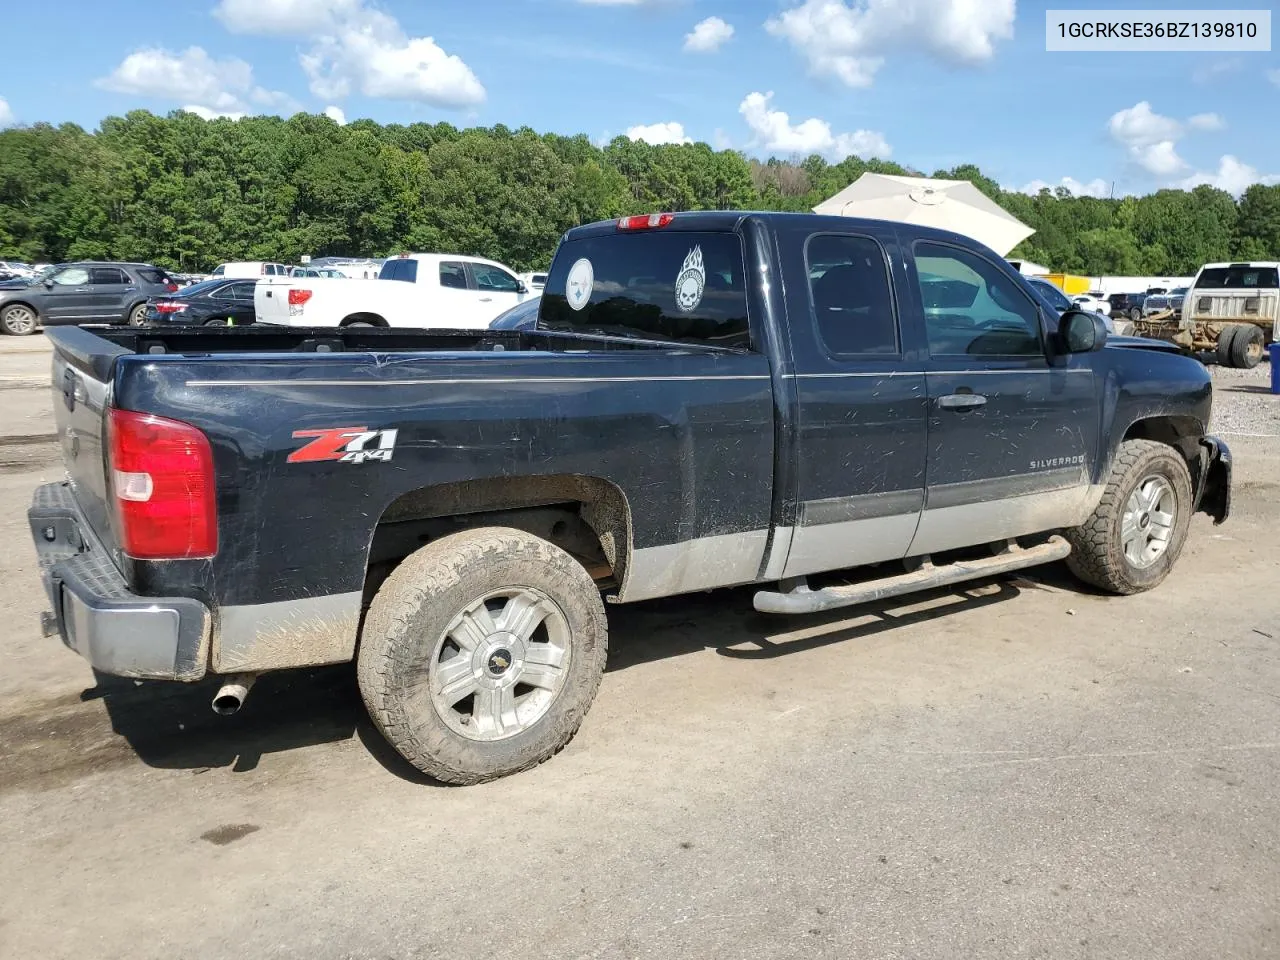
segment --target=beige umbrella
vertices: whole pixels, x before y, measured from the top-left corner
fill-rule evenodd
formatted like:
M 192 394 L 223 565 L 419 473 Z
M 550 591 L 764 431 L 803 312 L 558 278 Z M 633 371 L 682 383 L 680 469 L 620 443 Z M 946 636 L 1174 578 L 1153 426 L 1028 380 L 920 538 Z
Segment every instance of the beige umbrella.
M 946 180 L 865 173 L 859 179 L 831 198 L 814 208 L 814 213 L 896 221 L 948 230 L 971 237 L 1003 257 L 1021 241 L 1035 232 L 993 202 L 968 181 Z

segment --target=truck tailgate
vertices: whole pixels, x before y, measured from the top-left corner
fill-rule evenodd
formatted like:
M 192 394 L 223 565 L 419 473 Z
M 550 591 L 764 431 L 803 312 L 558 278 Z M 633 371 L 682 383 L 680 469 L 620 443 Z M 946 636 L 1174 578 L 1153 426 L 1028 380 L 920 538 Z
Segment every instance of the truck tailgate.
M 275 277 L 264 277 L 255 283 L 254 302 L 256 321 L 260 323 L 291 324 L 291 315 L 288 293 L 296 284 L 295 278 Z
M 105 415 L 110 399 L 110 366 L 118 347 L 76 327 L 51 330 L 47 335 L 54 344 L 52 371 L 53 389 L 52 402 L 63 459 L 74 494 L 85 520 L 113 556 L 116 544 L 112 529 L 106 468 L 106 434 Z

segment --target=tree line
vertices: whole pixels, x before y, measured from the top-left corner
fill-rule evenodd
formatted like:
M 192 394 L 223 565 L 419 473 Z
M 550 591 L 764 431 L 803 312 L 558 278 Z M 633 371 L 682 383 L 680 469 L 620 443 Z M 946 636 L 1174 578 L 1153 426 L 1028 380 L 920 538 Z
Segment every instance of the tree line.
M 601 147 L 584 135 L 570 137 L 505 127 L 459 129 L 447 123 L 379 124 L 365 119 L 343 126 L 319 115 L 210 120 L 180 110 L 163 117 L 142 110 L 104 120 L 96 133 L 72 124 L 40 124 L 0 131 L 0 258 L 53 262 L 76 259 L 112 259 L 152 262 L 173 270 L 200 271 L 230 259 L 298 261 L 301 255 L 383 256 L 405 250 L 447 251 L 494 258 L 522 270 L 546 267 L 560 235 L 572 225 L 631 213 L 716 208 L 806 211 L 869 171 L 967 180 L 1037 232 L 1010 254 L 1065 271 L 1090 275 L 1189 275 L 1205 261 L 1280 258 L 1280 186 L 1254 185 L 1239 199 L 1209 186 L 1112 199 L 1071 196 L 1064 188 L 1032 196 L 1004 190 L 972 164 L 926 174 L 894 163 L 850 157 L 833 165 L 822 158 L 757 160 L 701 143 L 654 146 L 620 137 Z

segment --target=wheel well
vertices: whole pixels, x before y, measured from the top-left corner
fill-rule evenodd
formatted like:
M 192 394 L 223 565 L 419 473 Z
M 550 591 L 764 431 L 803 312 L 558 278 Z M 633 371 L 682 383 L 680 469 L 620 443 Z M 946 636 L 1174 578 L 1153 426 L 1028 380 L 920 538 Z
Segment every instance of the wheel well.
M 1166 444 L 1178 450 L 1186 462 L 1191 475 L 1194 489 L 1201 482 L 1199 461 L 1203 453 L 1199 440 L 1205 435 L 1203 425 L 1193 417 L 1183 416 L 1158 416 L 1135 421 L 1125 432 L 1123 440 L 1145 439 Z
M 0 305 L 0 313 L 14 306 L 21 306 L 31 310 L 35 313 L 38 319 L 42 316 L 39 309 L 29 302 L 18 300 L 9 300 Z
M 388 327 L 387 321 L 379 315 L 371 313 L 356 313 L 346 317 L 341 321 L 340 326 L 344 327 L 357 323 L 367 323 L 375 326 L 384 327 Z
M 602 587 L 622 585 L 631 544 L 631 519 L 625 496 L 617 486 L 599 478 L 570 475 L 534 477 L 501 477 L 437 485 L 405 493 L 390 504 L 379 519 L 369 547 L 365 589 L 366 603 L 400 561 L 428 542 L 469 528 L 503 526 L 523 530 L 557 545 L 576 558 Z

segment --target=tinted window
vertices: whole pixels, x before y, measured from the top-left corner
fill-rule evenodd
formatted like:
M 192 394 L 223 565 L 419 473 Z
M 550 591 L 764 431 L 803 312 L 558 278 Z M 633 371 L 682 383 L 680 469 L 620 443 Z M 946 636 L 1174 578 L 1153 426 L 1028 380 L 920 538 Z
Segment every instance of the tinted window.
M 519 283 L 515 277 L 499 268 L 483 264 L 472 264 L 472 269 L 478 289 L 488 291 L 516 293 L 518 289 Z
M 971 355 L 994 356 L 1021 355 L 1042 355 L 1039 314 L 1032 300 L 1028 298 L 1011 278 L 989 261 L 966 250 L 920 241 L 914 249 L 922 301 L 924 306 L 931 356 Z
M 447 288 L 456 289 L 466 289 L 467 285 L 465 265 L 460 262 L 441 262 L 439 269 L 440 285 Z
M 184 298 L 202 296 L 206 294 L 212 295 L 212 293 L 226 286 L 225 280 L 213 279 L 192 284 L 184 288 L 180 292 L 180 296 Z
M 1047 299 L 1054 308 L 1063 312 L 1072 306 L 1072 301 L 1053 283 L 1046 281 L 1032 280 L 1031 283 L 1040 295 Z
M 742 246 L 737 234 L 669 231 L 606 234 L 562 243 L 544 290 L 538 327 L 554 330 L 612 334 L 662 340 L 706 342 L 728 347 L 748 347 L 749 337 Z M 571 272 L 574 278 L 574 304 L 565 296 Z
M 79 267 L 70 267 L 55 274 L 50 278 L 55 285 L 66 286 L 75 286 L 89 284 L 89 273 L 87 269 Z
M 1273 267 L 1252 267 L 1235 266 L 1231 267 L 1204 269 L 1195 285 L 1197 289 L 1242 289 L 1275 288 L 1280 286 L 1280 271 Z
M 223 275 L 225 271 L 224 265 L 220 265 L 212 271 L 211 276 L 219 277 Z
M 545 285 L 547 278 L 547 274 L 533 274 L 531 278 L 533 284 L 538 285 Z
M 89 270 L 89 282 L 94 285 L 126 285 L 131 282 L 127 275 L 118 268 L 112 268 L 94 267 Z
M 884 250 L 876 241 L 864 237 L 820 235 L 811 238 L 808 244 L 808 270 L 811 298 L 820 339 L 830 352 L 836 354 L 897 354 L 899 349 L 891 288 Z
M 164 272 L 156 268 L 141 268 L 136 271 L 142 277 L 145 282 L 153 284 L 164 284 L 172 282 L 170 277 Z
M 212 299 L 227 300 L 247 300 L 252 301 L 256 284 L 254 281 L 243 281 L 234 283 L 225 283 L 215 289 L 210 295 Z

